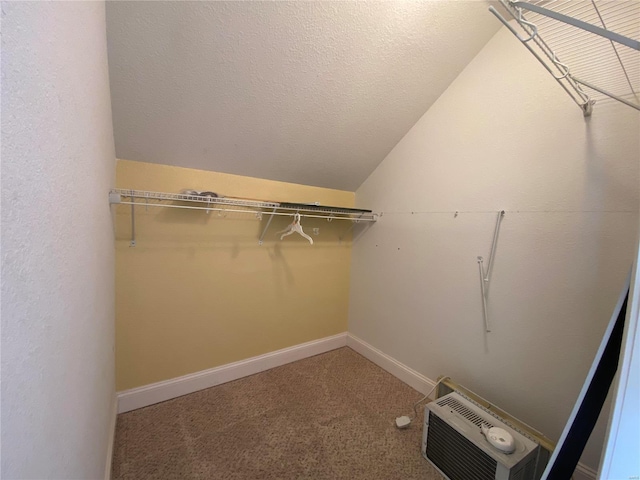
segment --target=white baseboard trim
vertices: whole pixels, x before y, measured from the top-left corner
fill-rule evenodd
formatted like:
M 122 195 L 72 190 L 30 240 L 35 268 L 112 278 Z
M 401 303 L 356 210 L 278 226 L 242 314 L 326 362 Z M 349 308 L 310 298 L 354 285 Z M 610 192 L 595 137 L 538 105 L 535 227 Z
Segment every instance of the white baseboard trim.
M 579 462 L 574 472 L 573 480 L 596 480 L 597 476 L 597 471 Z
M 118 413 L 123 413 L 164 401 L 235 380 L 299 360 L 333 350 L 347 345 L 347 334 L 346 332 L 294 346 L 236 362 L 168 380 L 124 391 L 118 392 Z
M 111 480 L 111 473 L 113 454 L 115 439 L 115 433 L 118 409 L 118 399 L 116 394 L 113 397 L 110 413 L 109 422 L 108 430 L 109 429 L 107 442 L 106 462 L 104 480 Z
M 434 388 L 436 382 L 428 378 L 377 349 L 351 333 L 348 333 L 347 342 L 348 346 L 405 383 L 421 393 L 426 394 Z

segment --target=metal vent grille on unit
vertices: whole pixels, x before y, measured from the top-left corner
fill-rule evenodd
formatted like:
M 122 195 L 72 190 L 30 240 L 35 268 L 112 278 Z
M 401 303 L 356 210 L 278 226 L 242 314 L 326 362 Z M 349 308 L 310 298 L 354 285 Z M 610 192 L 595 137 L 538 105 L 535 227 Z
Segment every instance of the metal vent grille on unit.
M 495 426 L 484 419 L 462 404 L 454 398 L 450 397 L 443 397 L 443 399 L 435 403 L 441 406 L 445 406 L 458 413 L 471 422 L 480 428 L 483 424 L 491 428 Z

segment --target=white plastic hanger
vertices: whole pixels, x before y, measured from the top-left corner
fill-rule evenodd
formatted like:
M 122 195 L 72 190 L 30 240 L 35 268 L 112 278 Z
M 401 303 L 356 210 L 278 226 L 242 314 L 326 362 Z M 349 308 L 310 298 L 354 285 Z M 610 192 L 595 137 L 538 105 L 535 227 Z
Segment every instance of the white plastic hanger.
M 300 224 L 301 217 L 299 213 L 294 214 L 294 219 L 292 223 L 284 230 L 277 233 L 283 233 L 280 238 L 282 239 L 286 236 L 290 235 L 294 233 L 298 233 L 309 241 L 312 246 L 313 244 L 313 239 L 304 232 Z

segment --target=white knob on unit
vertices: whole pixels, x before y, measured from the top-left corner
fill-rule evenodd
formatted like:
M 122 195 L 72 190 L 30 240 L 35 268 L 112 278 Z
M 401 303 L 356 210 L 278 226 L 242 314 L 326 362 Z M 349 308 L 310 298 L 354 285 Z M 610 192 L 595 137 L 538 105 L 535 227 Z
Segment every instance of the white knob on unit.
M 497 427 L 490 427 L 484 423 L 481 427 L 482 433 L 490 444 L 502 452 L 508 454 L 515 452 L 515 441 L 512 435 L 504 429 Z

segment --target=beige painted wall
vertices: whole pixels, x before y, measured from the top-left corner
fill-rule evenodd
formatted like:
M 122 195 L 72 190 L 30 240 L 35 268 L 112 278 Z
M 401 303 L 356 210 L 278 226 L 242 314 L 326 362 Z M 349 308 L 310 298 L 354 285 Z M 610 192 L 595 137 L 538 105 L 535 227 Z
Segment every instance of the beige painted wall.
M 557 441 L 566 422 L 593 359 L 635 254 L 638 226 L 640 138 L 640 115 L 633 109 L 610 100 L 597 103 L 588 120 L 553 79 L 507 30 L 500 31 L 467 67 L 355 194 L 358 202 L 384 214 L 377 223 L 353 245 L 349 331 L 431 379 L 445 373 Z M 498 209 L 505 209 L 490 285 L 488 306 L 492 333 L 484 334 L 477 256 L 488 258 Z M 592 467 L 598 466 L 606 413 L 585 451 L 582 461 Z
M 214 213 L 164 208 L 135 208 L 137 246 L 130 247 L 130 206 L 116 206 L 116 354 L 117 390 L 124 390 L 214 367 L 346 331 L 347 324 L 351 246 L 349 241 L 339 242 L 339 236 L 350 227 L 347 222 L 303 219 L 302 226 L 314 239 L 313 246 L 300 236 L 292 235 L 281 241 L 276 234 L 290 223 L 290 217 L 275 217 L 261 247 L 257 241 L 267 220 L 266 214 L 261 220 L 250 214 L 229 213 L 226 217 Z M 351 207 L 354 202 L 354 194 L 349 192 L 155 164 L 118 160 L 117 165 L 117 187 L 176 193 L 185 188 L 213 191 L 228 196 Z M 321 228 L 318 237 L 311 234 L 314 227 Z

